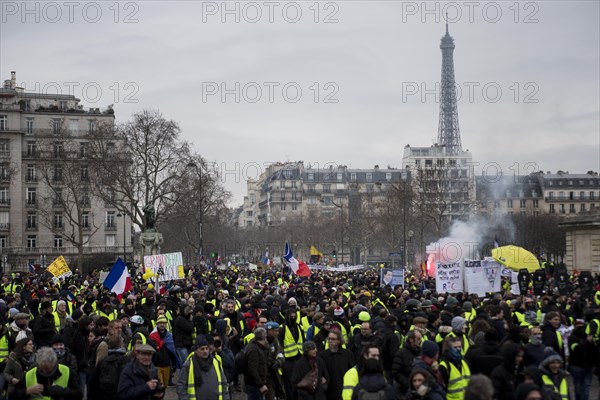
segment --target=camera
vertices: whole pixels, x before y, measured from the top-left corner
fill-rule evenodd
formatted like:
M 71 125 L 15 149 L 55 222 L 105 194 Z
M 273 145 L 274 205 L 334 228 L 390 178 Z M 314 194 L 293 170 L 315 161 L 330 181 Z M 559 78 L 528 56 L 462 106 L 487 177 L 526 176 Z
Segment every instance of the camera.
M 216 348 L 220 348 L 222 346 L 222 342 L 219 340 L 215 340 L 214 343 L 214 347 Z

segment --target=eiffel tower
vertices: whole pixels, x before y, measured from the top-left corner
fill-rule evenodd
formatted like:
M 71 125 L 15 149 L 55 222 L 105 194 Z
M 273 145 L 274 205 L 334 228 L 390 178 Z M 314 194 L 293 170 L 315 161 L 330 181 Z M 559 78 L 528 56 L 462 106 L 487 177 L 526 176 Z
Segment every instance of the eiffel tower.
M 455 47 L 453 38 L 449 35 L 448 26 L 448 17 L 446 14 L 446 31 L 445 36 L 441 39 L 440 48 L 442 52 L 441 100 L 440 105 L 438 136 L 438 145 L 443 146 L 447 155 L 458 155 L 462 150 L 458 118 L 457 99 L 454 71 L 453 54 Z

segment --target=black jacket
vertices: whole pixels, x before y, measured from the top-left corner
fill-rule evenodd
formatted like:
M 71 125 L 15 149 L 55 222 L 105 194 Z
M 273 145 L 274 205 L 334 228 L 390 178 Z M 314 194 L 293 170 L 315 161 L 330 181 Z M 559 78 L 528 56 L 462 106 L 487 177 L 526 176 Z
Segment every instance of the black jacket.
M 270 362 L 269 357 L 269 347 L 264 346 L 253 339 L 247 346 L 245 357 L 246 361 L 246 372 L 244 375 L 244 383 L 247 385 L 255 386 L 259 388 L 267 384 L 269 373 Z
M 366 374 L 359 378 L 359 382 L 354 389 L 352 396 L 352 400 L 357 400 L 361 398 L 360 395 L 362 389 L 370 393 L 376 393 L 382 390 L 385 395 L 384 400 L 395 400 L 396 396 L 395 392 L 392 386 L 385 381 L 383 374 Z
M 494 341 L 484 341 L 482 345 L 470 348 L 467 352 L 465 358 L 469 364 L 472 376 L 480 373 L 490 377 L 492 372 L 496 367 L 504 362 L 504 359 L 500 353 L 500 347 L 498 342 Z
M 190 349 L 193 343 L 192 338 L 194 327 L 193 321 L 181 315 L 175 319 L 173 328 L 173 332 L 174 344 L 176 348 L 185 348 Z
M 117 398 L 120 400 L 151 400 L 152 396 L 159 391 L 157 390 L 151 391 L 146 383 L 151 379 L 158 379 L 156 367 L 152 366 L 151 367 L 148 375 L 141 365 L 135 360 L 124 366 L 121 375 L 119 382 Z
M 321 381 L 323 376 L 329 383 L 329 375 L 325 363 L 322 359 L 317 357 L 315 361 L 317 368 L 317 385 L 315 393 L 310 393 L 305 390 L 297 390 L 297 400 L 326 400 L 327 383 L 323 384 Z M 302 356 L 295 364 L 292 379 L 292 384 L 294 388 L 304 377 L 311 369 L 310 362 L 306 356 Z
M 398 384 L 400 392 L 403 396 L 408 391 L 410 384 L 409 377 L 413 368 L 413 362 L 419 355 L 420 351 L 420 347 L 413 347 L 407 340 L 404 344 L 403 348 L 395 355 L 392 366 L 392 379 Z
M 329 349 L 319 353 L 319 357 L 324 360 L 329 375 L 328 388 L 326 393 L 328 399 L 340 399 L 342 394 L 344 374 L 355 365 L 354 357 L 351 351 L 340 347 L 337 352 L 334 352 Z
M 491 379 L 494 387 L 494 399 L 501 400 L 515 400 L 516 387 L 523 381 L 523 369 L 522 365 L 515 365 L 515 358 L 521 349 L 519 345 L 512 343 L 507 343 L 502 354 L 504 360 L 502 364 L 497 366 L 493 371 L 491 375 Z
M 57 333 L 55 327 L 54 318 L 53 314 L 47 314 L 47 313 L 38 316 L 33 322 L 32 330 L 35 338 L 35 343 L 37 348 L 51 345 L 51 341 L 53 336 Z

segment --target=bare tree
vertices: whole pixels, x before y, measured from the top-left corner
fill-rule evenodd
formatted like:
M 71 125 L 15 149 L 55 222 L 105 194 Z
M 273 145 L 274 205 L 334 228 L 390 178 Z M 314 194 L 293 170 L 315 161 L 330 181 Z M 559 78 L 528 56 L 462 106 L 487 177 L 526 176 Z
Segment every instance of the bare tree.
M 82 141 L 69 135 L 64 128 L 64 121 L 53 120 L 53 133 L 39 138 L 37 142 L 37 149 L 38 159 L 35 170 L 27 172 L 32 174 L 28 179 L 39 179 L 43 184 L 38 195 L 39 201 L 33 201 L 39 214 L 40 224 L 48 228 L 55 236 L 55 247 L 61 247 L 61 241 L 65 240 L 77 248 L 78 253 L 77 264 L 78 270 L 82 270 L 84 255 L 84 246 L 89 243 L 90 239 L 100 227 L 103 220 L 103 216 L 96 217 L 91 206 L 92 199 L 89 166 L 89 162 L 84 151 Z
M 180 130 L 179 125 L 174 121 L 165 119 L 159 111 L 145 110 L 133 115 L 130 121 L 118 126 L 102 126 L 90 141 L 90 152 L 94 161 L 94 178 L 96 194 L 105 201 L 114 202 L 114 205 L 120 212 L 130 214 L 133 223 L 142 230 L 146 227 L 143 208 L 147 204 L 152 204 L 155 209 L 157 222 L 160 222 L 166 211 L 180 202 L 188 194 L 180 189 L 181 178 L 188 174 L 187 165 L 191 158 L 190 145 L 179 138 Z

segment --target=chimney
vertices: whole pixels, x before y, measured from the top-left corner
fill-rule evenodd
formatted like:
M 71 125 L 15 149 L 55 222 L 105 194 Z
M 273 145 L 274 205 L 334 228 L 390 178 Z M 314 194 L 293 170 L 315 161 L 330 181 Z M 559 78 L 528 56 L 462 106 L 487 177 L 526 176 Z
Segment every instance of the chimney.
M 11 89 L 15 89 L 16 87 L 16 71 L 11 71 L 11 76 L 10 87 Z

